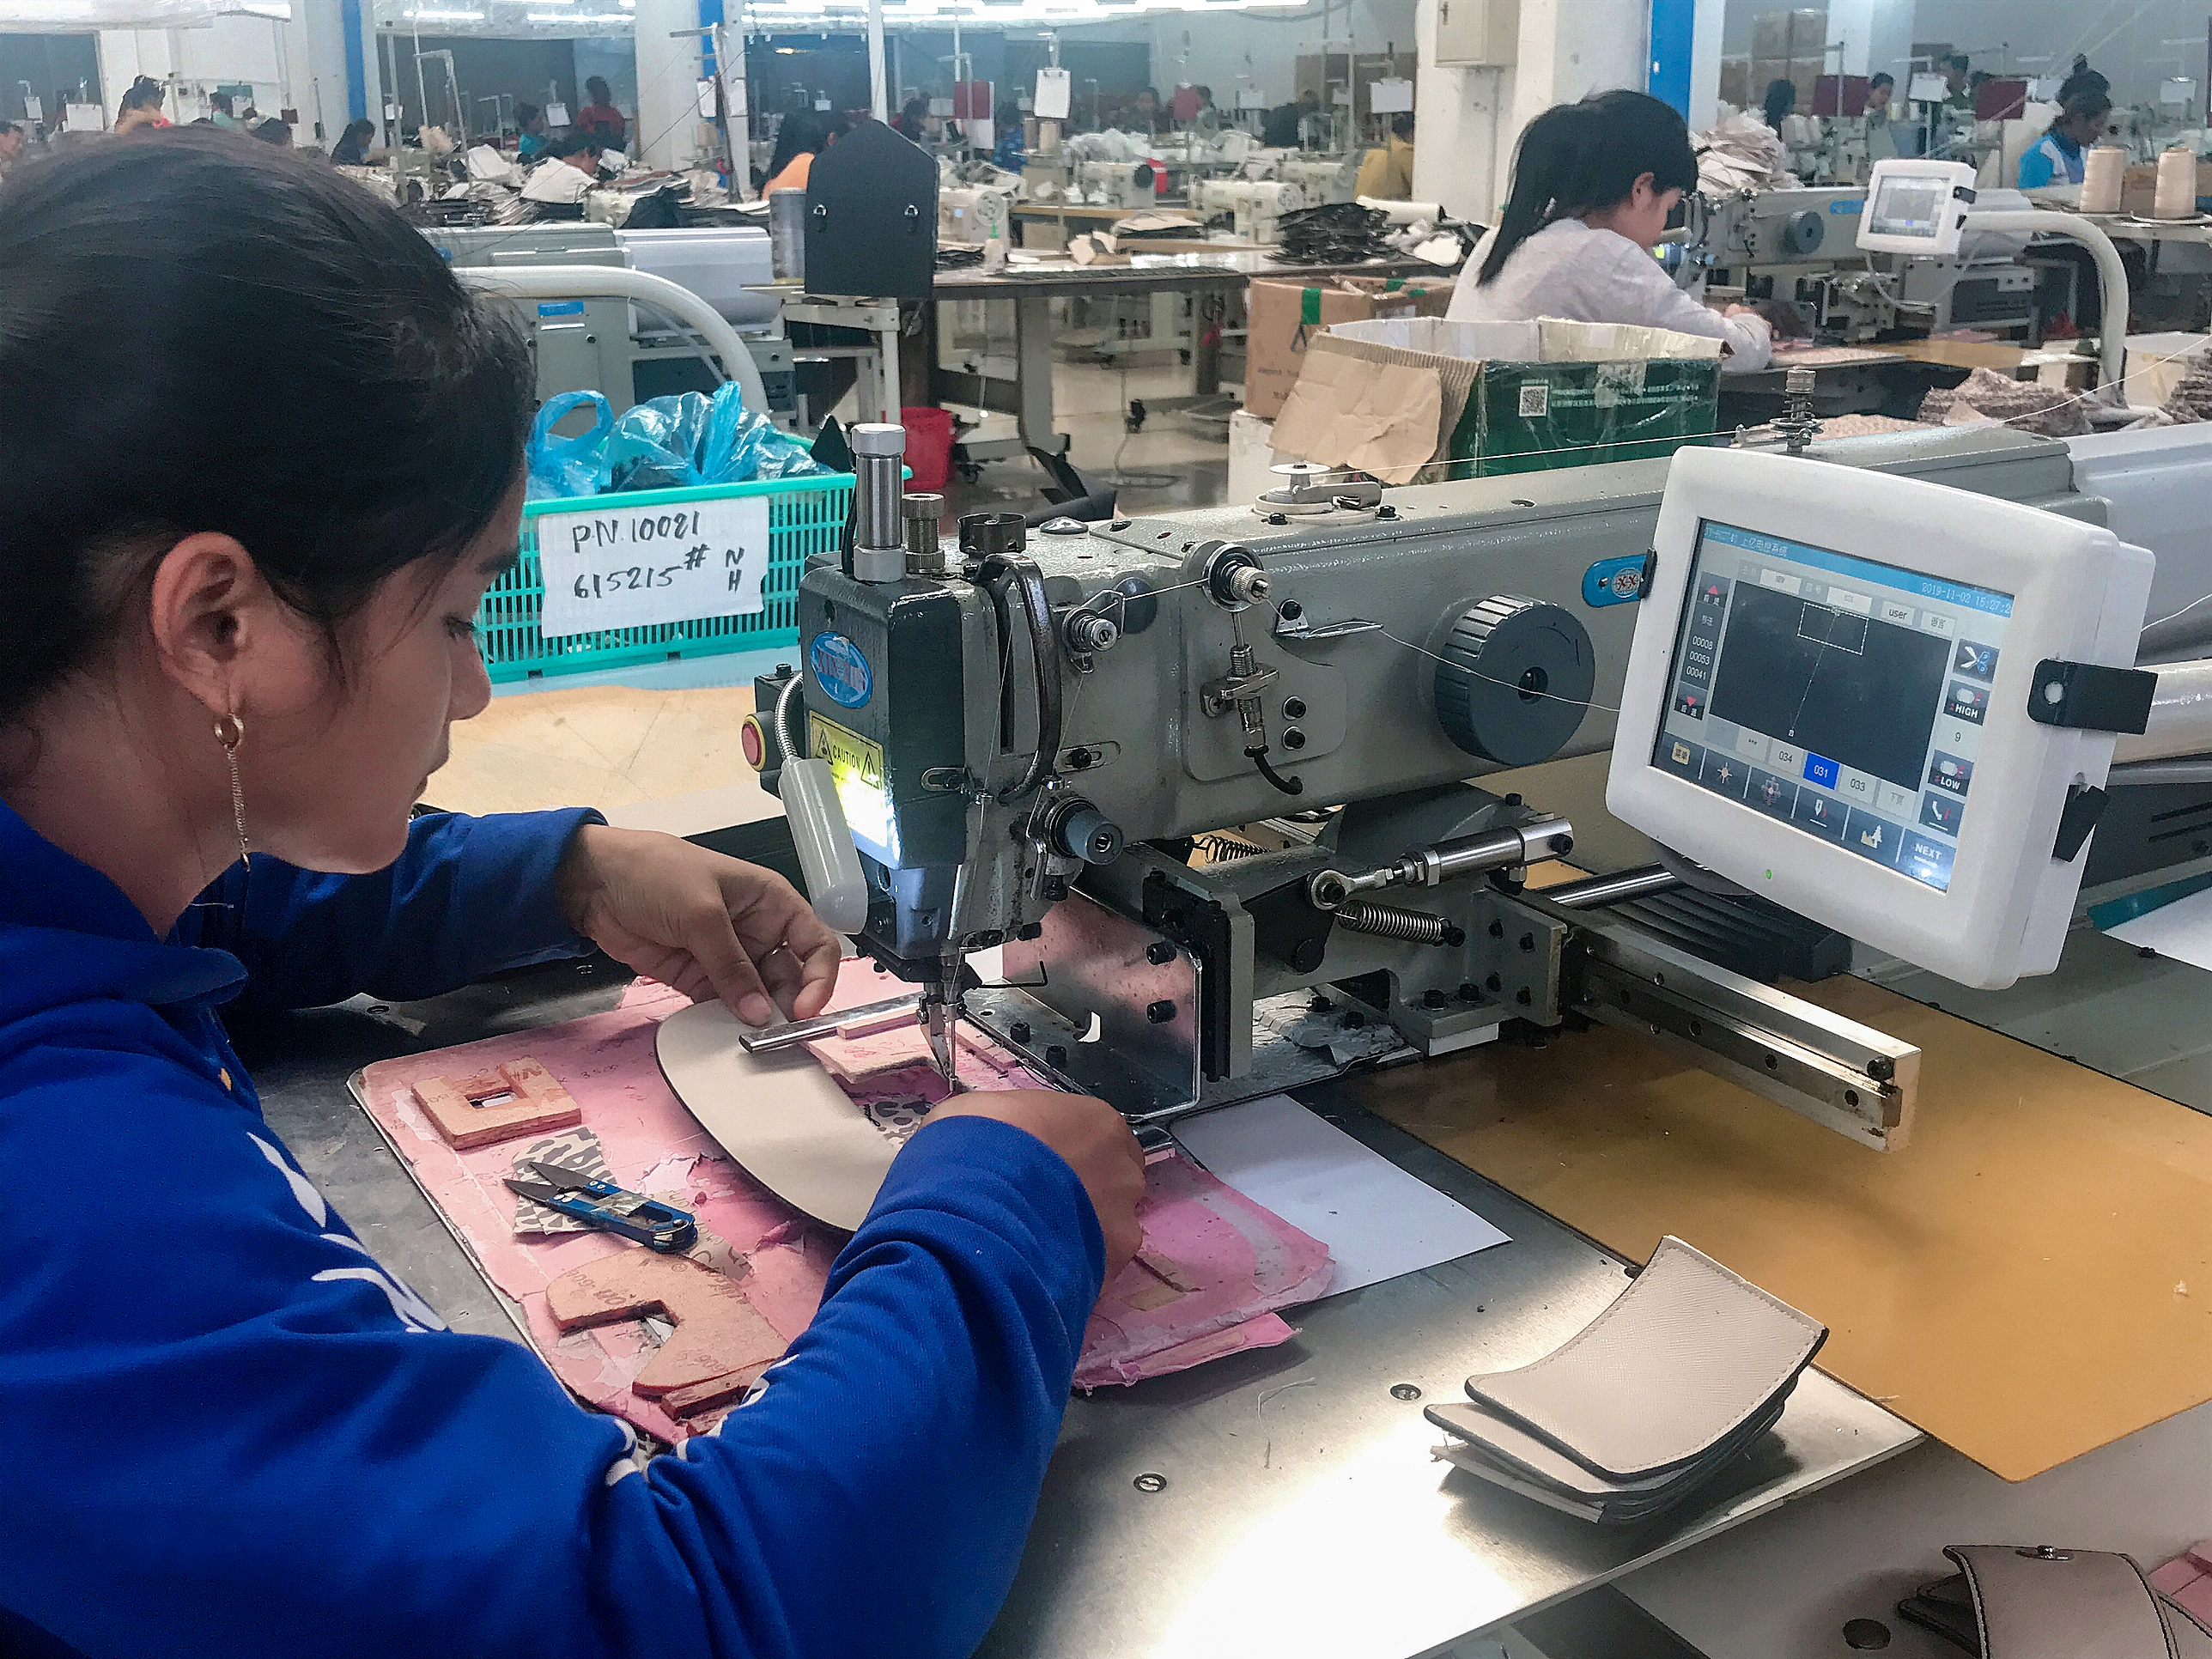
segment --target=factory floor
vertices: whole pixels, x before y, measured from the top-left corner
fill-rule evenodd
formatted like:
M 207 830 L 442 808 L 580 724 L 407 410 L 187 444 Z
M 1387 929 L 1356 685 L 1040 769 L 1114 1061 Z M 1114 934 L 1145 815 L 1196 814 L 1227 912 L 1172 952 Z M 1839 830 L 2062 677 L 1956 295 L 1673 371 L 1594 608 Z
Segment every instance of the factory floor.
M 1054 368 L 1054 394 L 1056 426 L 1071 438 L 1070 459 L 1088 477 L 1121 483 L 1117 504 L 1123 512 L 1141 514 L 1221 502 L 1227 493 L 1228 417 L 1237 401 L 1230 392 L 1194 403 L 1193 371 L 1167 353 L 1126 368 L 1065 360 Z M 764 651 L 732 653 L 504 684 L 494 688 L 502 696 L 552 689 L 614 684 L 661 690 L 744 684 L 794 656 L 789 645 Z M 959 514 L 976 511 L 1030 511 L 1044 505 L 1042 470 L 1027 457 L 986 464 L 972 484 L 955 476 L 948 488 L 947 532 Z M 1132 399 L 1148 404 L 1141 430 L 1126 431 L 1125 414 Z M 1158 407 L 1170 403 L 1194 404 L 1188 409 Z

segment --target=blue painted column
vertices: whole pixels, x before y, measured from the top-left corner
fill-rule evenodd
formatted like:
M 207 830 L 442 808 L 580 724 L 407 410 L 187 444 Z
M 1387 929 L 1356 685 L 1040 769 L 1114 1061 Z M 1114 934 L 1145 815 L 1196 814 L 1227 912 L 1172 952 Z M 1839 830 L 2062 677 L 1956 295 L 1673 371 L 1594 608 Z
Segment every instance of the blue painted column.
M 1697 0 L 1651 0 L 1649 33 L 1650 58 L 1648 68 L 1647 91 L 1688 117 L 1691 110 L 1692 75 Z

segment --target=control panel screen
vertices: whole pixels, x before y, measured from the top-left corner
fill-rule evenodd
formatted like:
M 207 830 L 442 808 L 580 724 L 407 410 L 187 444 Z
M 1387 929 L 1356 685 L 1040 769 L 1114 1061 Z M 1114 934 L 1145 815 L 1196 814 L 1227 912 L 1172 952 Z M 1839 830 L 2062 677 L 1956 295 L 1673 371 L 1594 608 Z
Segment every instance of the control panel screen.
M 1949 886 L 2012 597 L 1707 520 L 1701 526 L 1652 765 L 1938 890 Z
M 1950 193 L 1948 179 L 1910 175 L 1886 179 L 1874 203 L 1869 228 L 1875 234 L 1936 238 L 1940 233 L 1942 212 Z

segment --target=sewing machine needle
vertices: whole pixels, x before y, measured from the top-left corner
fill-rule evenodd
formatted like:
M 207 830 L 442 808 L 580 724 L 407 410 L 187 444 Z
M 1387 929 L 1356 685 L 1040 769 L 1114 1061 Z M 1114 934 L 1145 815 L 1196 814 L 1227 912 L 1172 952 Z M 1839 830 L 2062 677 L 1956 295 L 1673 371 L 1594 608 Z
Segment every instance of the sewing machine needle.
M 960 1004 L 960 972 L 965 953 L 951 950 L 941 957 L 939 983 L 925 994 L 922 1007 L 928 1042 L 936 1065 L 954 1093 L 963 1091 L 957 1073 L 957 1049 L 954 1035 Z

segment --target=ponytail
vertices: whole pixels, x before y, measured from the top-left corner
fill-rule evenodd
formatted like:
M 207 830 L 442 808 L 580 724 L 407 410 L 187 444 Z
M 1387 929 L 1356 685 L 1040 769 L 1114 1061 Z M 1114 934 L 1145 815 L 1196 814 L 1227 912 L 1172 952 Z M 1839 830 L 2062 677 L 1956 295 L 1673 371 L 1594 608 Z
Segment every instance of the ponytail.
M 1594 135 L 1588 102 L 1554 106 L 1538 115 L 1524 131 L 1515 152 L 1510 193 L 1478 278 L 1478 286 L 1492 282 L 1514 251 L 1548 222 L 1553 204 L 1577 170 L 1577 153 Z
M 1698 166 L 1683 117 L 1670 106 L 1644 94 L 1621 89 L 1553 106 L 1538 116 L 1524 131 L 1516 151 L 1510 193 L 1477 279 L 1478 287 L 1493 281 L 1517 246 L 1553 222 L 1607 207 L 1630 195 L 1638 177 L 1650 173 L 1656 191 L 1693 191 L 1698 185 Z

